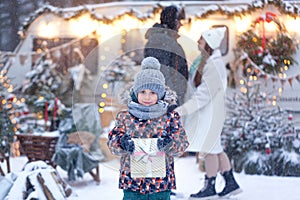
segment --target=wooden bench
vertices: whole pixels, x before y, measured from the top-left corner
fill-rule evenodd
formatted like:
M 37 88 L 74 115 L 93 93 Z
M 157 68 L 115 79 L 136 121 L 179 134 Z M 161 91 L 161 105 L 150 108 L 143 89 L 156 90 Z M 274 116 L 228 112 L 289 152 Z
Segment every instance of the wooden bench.
M 56 167 L 55 163 L 52 162 L 52 158 L 55 152 L 56 145 L 58 141 L 59 137 L 57 136 L 51 137 L 53 136 L 41 136 L 29 134 L 18 134 L 16 135 L 20 143 L 20 152 L 27 156 L 29 162 L 40 160 L 41 160 L 54 167 Z

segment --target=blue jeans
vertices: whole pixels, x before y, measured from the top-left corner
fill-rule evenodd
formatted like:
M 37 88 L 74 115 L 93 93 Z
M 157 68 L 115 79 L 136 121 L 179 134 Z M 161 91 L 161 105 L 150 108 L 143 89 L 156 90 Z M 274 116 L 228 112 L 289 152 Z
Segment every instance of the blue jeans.
M 125 190 L 123 191 L 124 195 L 123 200 L 170 200 L 170 196 L 171 192 L 170 190 L 156 193 L 148 194 L 141 194 L 138 192 L 134 192 L 129 190 Z

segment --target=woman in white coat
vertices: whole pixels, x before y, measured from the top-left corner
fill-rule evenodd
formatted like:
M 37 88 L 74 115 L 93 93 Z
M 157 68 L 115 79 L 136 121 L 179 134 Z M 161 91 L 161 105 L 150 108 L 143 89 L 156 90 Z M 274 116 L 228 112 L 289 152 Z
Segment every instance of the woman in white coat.
M 175 110 L 185 117 L 185 122 L 184 126 L 187 133 L 190 145 L 187 151 L 194 152 L 205 152 L 205 168 L 206 172 L 205 179 L 205 185 L 198 193 L 190 195 L 191 199 L 203 199 L 221 196 L 226 196 L 238 193 L 241 191 L 239 186 L 233 177 L 232 168 L 229 160 L 221 145 L 221 139 L 220 137 L 225 119 L 226 114 L 225 107 L 225 99 L 227 84 L 227 75 L 219 47 L 224 37 L 226 29 L 224 27 L 220 28 L 216 28 L 203 32 L 198 42 L 198 47 L 201 52 L 201 57 L 198 57 L 191 66 L 191 74 L 190 79 L 191 85 L 195 87 L 194 93 L 188 101 Z M 219 193 L 217 195 L 215 188 L 215 180 L 218 172 L 220 172 L 224 178 L 226 182 L 224 189 Z

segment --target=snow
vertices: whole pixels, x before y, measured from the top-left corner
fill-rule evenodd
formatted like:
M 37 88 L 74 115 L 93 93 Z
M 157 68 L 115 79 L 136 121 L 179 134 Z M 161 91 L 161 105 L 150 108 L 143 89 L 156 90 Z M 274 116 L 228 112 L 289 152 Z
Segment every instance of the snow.
M 293 200 L 300 200 L 300 190 L 298 189 L 300 184 L 300 177 L 283 177 L 271 176 L 251 175 L 247 175 L 243 173 L 235 173 L 235 176 L 243 191 L 243 192 L 235 197 L 240 200 L 263 200 L 267 199 L 278 200 L 286 199 Z M 104 162 L 100 164 L 100 178 L 101 182 L 98 186 L 88 173 L 86 173 L 83 178 L 69 183 L 73 190 L 73 195 L 67 199 L 69 200 L 100 199 L 118 200 L 122 199 L 122 190 L 118 189 L 118 168 L 119 164 L 117 158 L 108 162 Z M 204 173 L 199 170 L 197 166 L 195 157 L 190 156 L 188 157 L 180 158 L 176 159 L 175 166 L 175 170 L 177 181 L 177 189 L 175 192 L 183 197 L 181 198 L 174 198 L 172 195 L 172 200 L 177 199 L 186 200 L 191 193 L 196 193 L 203 186 L 204 178 Z M 11 167 L 13 172 L 21 171 L 24 165 L 27 161 L 27 157 L 16 157 L 11 159 Z M 217 186 L 216 190 L 220 191 L 224 185 L 223 179 L 218 174 L 217 181 Z M 67 172 L 63 171 L 60 167 L 56 167 L 60 176 L 65 180 L 67 180 Z M 5 168 L 3 164 L 0 165 Z

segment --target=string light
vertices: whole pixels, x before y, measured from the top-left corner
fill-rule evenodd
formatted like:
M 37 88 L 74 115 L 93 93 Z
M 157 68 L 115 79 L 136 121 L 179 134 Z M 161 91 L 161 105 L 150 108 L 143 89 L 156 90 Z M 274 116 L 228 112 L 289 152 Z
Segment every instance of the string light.
M 100 102 L 99 105 L 100 107 L 104 107 L 105 105 L 105 103 L 104 102 Z
M 103 113 L 104 112 L 104 108 L 99 108 L 98 111 L 99 113 Z
M 106 56 L 102 55 L 101 54 L 100 59 L 103 60 L 101 61 L 106 60 Z
M 107 89 L 108 88 L 108 84 L 106 83 L 102 85 L 103 89 Z
M 102 98 L 106 98 L 107 97 L 106 93 L 102 93 L 101 96 Z

